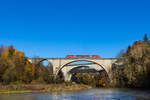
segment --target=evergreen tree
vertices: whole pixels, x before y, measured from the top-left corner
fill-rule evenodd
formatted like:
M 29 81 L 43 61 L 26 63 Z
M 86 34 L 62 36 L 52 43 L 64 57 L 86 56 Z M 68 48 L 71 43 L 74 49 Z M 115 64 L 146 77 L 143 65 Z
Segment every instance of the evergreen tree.
M 148 41 L 148 39 L 147 34 L 145 34 L 143 39 L 145 43 L 146 42 Z

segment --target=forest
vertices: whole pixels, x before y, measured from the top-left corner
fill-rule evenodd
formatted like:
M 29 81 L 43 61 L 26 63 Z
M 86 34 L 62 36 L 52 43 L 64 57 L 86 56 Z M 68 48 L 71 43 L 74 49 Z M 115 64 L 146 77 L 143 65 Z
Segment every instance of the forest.
M 147 34 L 145 34 L 143 40 L 136 41 L 130 46 L 125 50 L 121 50 L 121 51 L 118 55 L 118 57 L 117 64 L 114 65 L 112 75 L 113 73 L 113 79 L 112 83 L 114 86 L 115 87 L 119 87 L 136 88 L 146 88 L 146 89 L 150 88 L 150 55 L 150 42 L 148 38 Z

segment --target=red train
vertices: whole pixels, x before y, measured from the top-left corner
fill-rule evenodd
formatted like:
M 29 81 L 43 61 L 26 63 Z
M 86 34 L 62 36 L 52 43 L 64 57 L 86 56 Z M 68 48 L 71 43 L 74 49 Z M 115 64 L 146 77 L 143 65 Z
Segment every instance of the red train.
M 67 55 L 66 58 L 100 58 L 100 56 L 98 55 Z

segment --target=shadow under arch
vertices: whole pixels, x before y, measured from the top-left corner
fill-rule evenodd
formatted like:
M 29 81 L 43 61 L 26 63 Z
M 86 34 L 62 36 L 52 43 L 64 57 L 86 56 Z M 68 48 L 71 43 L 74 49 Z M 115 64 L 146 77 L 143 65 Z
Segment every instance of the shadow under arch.
M 93 76 L 94 74 L 97 75 L 100 77 L 102 75 L 100 75 L 103 70 L 104 72 L 104 69 L 99 69 L 101 70 L 93 68 L 92 68 L 88 66 L 78 66 L 74 68 L 73 68 L 68 71 L 69 74 L 72 74 L 70 78 L 71 81 L 77 83 L 78 83 L 77 80 L 77 76 L 76 78 L 77 73 L 95 73 L 93 74 L 92 74 Z M 87 70 L 88 69 L 92 70 L 87 72 L 81 71 L 78 72 L 76 71 L 81 69 L 82 70 L 85 70 L 81 68 L 85 68 Z M 109 77 L 107 76 L 109 75 L 105 76 L 105 77 Z M 99 66 L 98 64 L 97 66 Z M 106 71 L 105 70 L 105 72 L 106 72 Z M 95 77 L 96 76 L 94 76 L 94 77 Z
M 66 64 L 67 65 L 74 62 L 82 61 L 93 62 L 95 64 L 99 65 L 99 67 L 101 67 L 106 73 L 110 81 L 109 73 L 108 72 L 103 65 L 97 63 L 93 61 L 87 60 L 75 60 L 70 62 L 69 62 L 61 66 L 60 69 L 56 72 L 56 76 L 57 78 L 59 73 L 65 66 L 66 68 Z

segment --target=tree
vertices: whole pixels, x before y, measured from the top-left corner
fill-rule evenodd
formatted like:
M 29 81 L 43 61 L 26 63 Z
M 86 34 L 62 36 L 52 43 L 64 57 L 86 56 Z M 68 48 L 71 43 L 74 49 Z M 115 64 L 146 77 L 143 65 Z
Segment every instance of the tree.
M 26 56 L 25 55 L 24 52 L 20 52 L 19 56 L 22 57 Z
M 19 54 L 19 50 L 18 52 L 17 48 L 14 52 L 14 54 L 15 56 Z
M 8 48 L 8 56 L 11 57 L 13 56 L 15 50 L 13 46 L 14 45 L 10 45 Z
M 121 50 L 120 51 L 117 55 L 116 57 L 119 58 L 121 58 L 125 51 L 123 49 Z
M 143 39 L 145 43 L 146 42 L 148 41 L 148 39 L 147 34 L 145 34 Z

